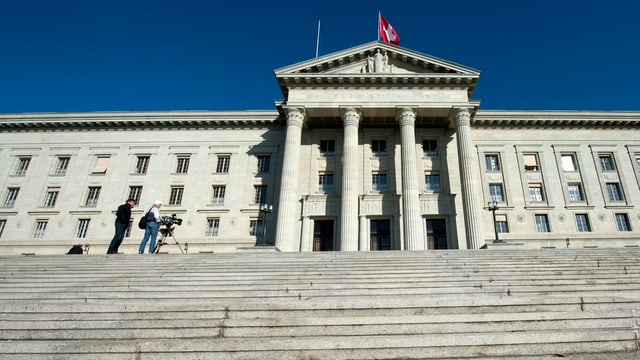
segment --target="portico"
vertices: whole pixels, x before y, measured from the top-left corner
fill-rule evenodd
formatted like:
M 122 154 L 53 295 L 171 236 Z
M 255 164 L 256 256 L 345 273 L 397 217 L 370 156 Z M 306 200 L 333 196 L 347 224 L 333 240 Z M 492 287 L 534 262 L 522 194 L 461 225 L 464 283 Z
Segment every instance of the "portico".
M 373 239 L 376 227 L 389 225 L 390 248 L 401 250 L 424 250 L 428 248 L 426 216 L 440 215 L 451 224 L 458 222 L 469 223 L 468 243 L 460 244 L 450 240 L 451 248 L 478 248 L 483 237 L 475 204 L 482 204 L 481 193 L 476 187 L 479 182 L 471 170 L 477 165 L 468 133 L 470 116 L 479 104 L 469 99 L 479 74 L 474 70 L 409 52 L 384 43 L 373 42 L 359 47 L 278 70 L 276 74 L 285 98 L 279 107 L 287 119 L 286 137 L 277 221 L 276 246 L 283 251 L 312 251 L 318 238 L 326 238 L 314 224 L 318 221 L 333 223 L 333 249 L 344 251 L 370 251 L 381 243 Z M 442 167 L 442 160 L 438 164 L 428 163 L 422 156 L 422 139 L 436 134 L 442 144 L 457 143 L 458 150 L 451 150 L 458 158 L 461 170 Z M 431 194 L 424 191 L 423 178 L 427 173 L 448 178 L 459 176 L 462 196 L 456 199 L 449 185 L 447 194 Z M 328 157 L 316 150 L 323 138 L 336 142 L 336 153 Z M 332 189 L 318 188 L 327 174 L 337 181 Z M 466 209 L 463 218 L 457 218 L 456 206 Z M 302 141 L 311 146 L 308 154 L 303 151 Z M 449 236 L 455 238 L 456 230 L 450 225 Z M 447 146 L 442 148 L 443 156 L 448 156 Z

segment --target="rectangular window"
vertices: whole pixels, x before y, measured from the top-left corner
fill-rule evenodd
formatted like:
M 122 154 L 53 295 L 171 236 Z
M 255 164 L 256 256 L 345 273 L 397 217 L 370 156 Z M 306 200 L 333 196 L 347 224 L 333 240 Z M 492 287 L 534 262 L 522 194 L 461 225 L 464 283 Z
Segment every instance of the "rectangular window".
M 438 153 L 437 140 L 433 139 L 426 139 L 428 140 L 423 140 L 423 153 L 424 157 L 437 157 Z
M 218 236 L 219 230 L 219 218 L 207 218 L 207 227 L 205 232 L 205 236 L 208 237 L 213 237 Z
M 16 187 L 9 187 L 7 190 L 7 194 L 5 198 L 5 200 L 3 204 L 3 207 L 10 207 L 8 208 L 14 207 L 15 204 L 19 193 L 20 188 Z
M 538 158 L 537 154 L 523 154 L 524 167 L 525 171 L 530 172 L 535 172 L 539 171 Z
M 178 154 L 177 159 L 176 173 L 181 174 L 186 174 L 188 171 L 190 160 L 190 155 L 179 155 Z
M 110 157 L 108 156 L 97 156 L 95 165 L 91 172 L 93 174 L 106 174 L 106 173 L 110 159 Z
M 546 214 L 537 214 L 535 215 L 535 219 L 536 231 L 539 232 L 550 232 L 549 227 L 548 218 Z
M 587 214 L 575 214 L 577 229 L 580 232 L 590 232 L 591 230 L 589 219 Z
M 90 219 L 79 219 L 78 224 L 76 235 L 76 237 L 80 239 L 82 238 L 86 238 L 89 225 L 90 221 Z
M 373 139 L 371 142 L 371 150 L 374 156 L 385 156 L 387 151 L 387 145 L 386 140 L 382 139 Z
M 387 190 L 387 175 L 386 173 L 378 172 L 374 172 L 372 175 L 372 190 L 378 192 L 386 192 Z
M 619 184 L 617 183 L 607 183 L 606 185 L 608 194 L 609 196 L 609 200 L 613 202 L 614 201 L 622 201 L 622 195 Z
M 262 237 L 262 222 L 263 224 L 262 219 L 257 218 L 254 218 L 250 219 L 250 236 L 256 236 L 256 237 L 261 239 Z
M 139 155 L 141 156 L 137 156 L 136 168 L 135 169 L 135 174 L 146 174 L 147 172 L 148 167 L 150 159 L 150 156 L 146 155 Z
M 53 175 L 60 176 L 64 176 L 66 173 L 70 161 L 70 157 L 66 156 L 59 156 L 57 159 L 56 165 L 54 170 Z
M 42 205 L 45 207 L 55 207 L 56 202 L 59 194 L 60 188 L 56 187 L 48 187 L 46 195 Z
M 530 184 L 529 185 L 529 192 L 530 202 L 542 202 L 544 201 L 542 189 L 542 184 L 536 183 L 532 183 Z
M 87 206 L 93 206 L 93 207 L 97 206 L 98 200 L 100 195 L 101 187 L 89 187 L 85 204 Z
M 333 192 L 334 188 L 334 174 L 332 173 L 320 173 L 319 176 L 318 191 L 326 193 L 330 193 Z
M 181 205 L 182 199 L 183 198 L 184 186 L 171 186 L 170 190 L 170 194 L 169 205 Z
M 561 154 L 561 159 L 563 171 L 568 172 L 575 172 L 577 168 L 574 154 Z
M 329 140 L 320 140 L 320 151 L 321 155 L 326 156 L 331 156 L 335 155 L 335 140 L 331 139 Z
M 0 219 L 0 237 L 1 239 L 2 235 L 4 229 L 6 225 L 6 219 Z
M 496 184 L 489 184 L 489 196 L 491 201 L 494 201 L 499 203 L 504 201 L 503 189 L 502 184 L 498 183 Z
M 611 154 L 599 154 L 599 159 L 602 172 L 603 171 L 615 171 L 615 168 L 613 158 Z
M 581 184 L 579 183 L 569 183 L 568 186 L 568 191 L 569 201 L 572 202 L 580 202 L 584 201 L 584 196 L 582 190 Z
M 33 234 L 33 239 L 40 239 L 44 237 L 45 231 L 47 226 L 48 220 L 37 220 L 36 223 Z
M 267 186 L 265 185 L 254 185 L 254 204 L 266 204 Z
M 227 173 L 229 172 L 230 160 L 230 155 L 217 155 L 217 161 L 216 172 L 219 173 Z
M 133 199 L 136 201 L 136 204 L 139 204 L 140 202 L 143 186 L 129 186 L 129 194 L 128 198 Z
M 486 170 L 490 172 L 495 172 L 500 171 L 500 167 L 499 156 L 496 154 L 489 154 L 485 155 L 485 160 Z
M 432 192 L 437 193 L 441 191 L 440 181 L 440 177 L 438 173 L 431 173 L 425 175 L 425 191 L 428 192 Z
M 257 169 L 258 173 L 269 173 L 270 169 L 270 155 L 259 155 L 257 156 L 258 164 Z
M 213 185 L 212 188 L 212 204 L 219 205 L 223 205 L 224 203 L 225 194 L 226 190 L 226 186 L 224 185 Z
M 29 166 L 31 159 L 31 157 L 20 157 L 19 156 L 18 161 L 14 175 L 22 176 L 26 175 L 27 170 Z
M 509 232 L 508 227 L 507 218 L 506 214 L 496 214 L 496 229 L 498 233 L 507 233 Z
M 614 215 L 616 216 L 615 217 L 618 231 L 631 231 L 630 223 L 629 220 L 628 215 L 625 213 L 618 213 Z

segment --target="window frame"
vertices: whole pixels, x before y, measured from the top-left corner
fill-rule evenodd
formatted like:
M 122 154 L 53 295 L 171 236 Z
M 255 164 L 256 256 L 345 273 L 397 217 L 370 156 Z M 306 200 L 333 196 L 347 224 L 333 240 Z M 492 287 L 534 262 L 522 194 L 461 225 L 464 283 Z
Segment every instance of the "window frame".
M 184 189 L 185 189 L 184 185 L 171 185 L 170 188 L 170 193 L 168 205 L 178 206 L 182 205 L 182 201 L 184 196 Z
M 90 223 L 91 219 L 89 218 L 80 218 L 82 219 L 78 219 L 78 222 L 76 230 L 76 238 L 78 239 L 82 239 L 87 237 L 88 230 Z
M 371 181 L 372 191 L 379 193 L 385 193 L 389 190 L 387 172 L 381 171 L 373 171 L 371 177 Z
M 424 181 L 425 187 L 425 192 L 430 193 L 440 193 L 442 190 L 440 175 L 438 172 L 427 172 L 429 173 L 425 173 Z M 437 182 L 431 181 L 429 180 L 432 179 L 437 179 Z
M 229 173 L 230 164 L 231 156 L 230 154 L 217 154 L 216 173 L 221 174 Z
M 500 172 L 501 170 L 501 165 L 500 158 L 499 154 L 495 153 L 489 153 L 484 155 L 485 157 L 485 163 L 486 171 L 489 172 Z
M 32 157 L 30 156 L 18 156 L 17 158 L 17 162 L 15 170 L 13 175 L 18 176 L 25 176 L 27 172 L 32 159 Z
M 214 205 L 224 205 L 224 203 L 226 192 L 226 185 L 222 185 L 216 184 L 212 186 L 212 191 L 211 204 Z
M 373 156 L 381 157 L 387 155 L 388 148 L 387 145 L 387 140 L 385 139 L 380 139 L 376 138 L 371 140 L 371 151 Z
M 440 156 L 439 155 L 438 148 L 438 140 L 436 139 L 423 139 L 422 146 L 423 153 L 423 157 L 431 157 L 431 158 Z
M 150 155 L 137 155 L 136 165 L 134 170 L 134 174 L 144 175 L 147 174 L 148 168 L 150 161 Z
M 205 237 L 208 238 L 218 237 L 219 236 L 220 224 L 220 218 L 218 217 L 207 217 L 207 220 L 205 232 Z
M 84 206 L 91 207 L 97 207 L 100 196 L 101 191 L 101 187 L 99 186 L 89 186 L 88 189 L 86 198 Z
M 547 214 L 534 214 L 534 220 L 536 232 L 541 233 L 547 233 L 551 232 L 548 216 Z

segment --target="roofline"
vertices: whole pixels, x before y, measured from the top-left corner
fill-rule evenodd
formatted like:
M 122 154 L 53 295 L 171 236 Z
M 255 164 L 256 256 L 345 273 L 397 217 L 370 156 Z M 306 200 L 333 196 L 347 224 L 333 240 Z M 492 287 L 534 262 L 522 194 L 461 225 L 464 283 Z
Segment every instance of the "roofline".
M 577 126 L 632 126 L 637 127 L 640 123 L 640 111 L 595 111 L 573 110 L 478 110 L 470 123 L 477 126 Z

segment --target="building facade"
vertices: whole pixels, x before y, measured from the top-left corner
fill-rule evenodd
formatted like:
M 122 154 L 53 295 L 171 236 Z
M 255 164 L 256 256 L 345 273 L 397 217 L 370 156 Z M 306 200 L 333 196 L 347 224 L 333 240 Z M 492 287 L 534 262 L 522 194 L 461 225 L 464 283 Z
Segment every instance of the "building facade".
M 138 219 L 157 198 L 163 201 L 162 215 L 176 214 L 184 222 L 175 228 L 175 238 L 191 252 L 217 252 L 268 246 L 283 251 L 346 251 L 472 249 L 495 246 L 517 246 L 525 248 L 606 247 L 640 246 L 640 112 L 548 111 L 483 111 L 472 95 L 480 75 L 477 70 L 410 50 L 376 41 L 276 70 L 275 75 L 284 96 L 273 111 L 176 111 L 0 114 L 0 162 L 7 171 L 0 178 L 0 253 L 61 253 L 74 243 L 90 243 L 92 251 L 105 252 L 113 232 L 114 210 L 128 198 L 139 200 L 132 220 Z M 120 251 L 135 254 L 143 231 L 132 225 Z M 162 250 L 176 253 L 179 249 L 170 244 Z

